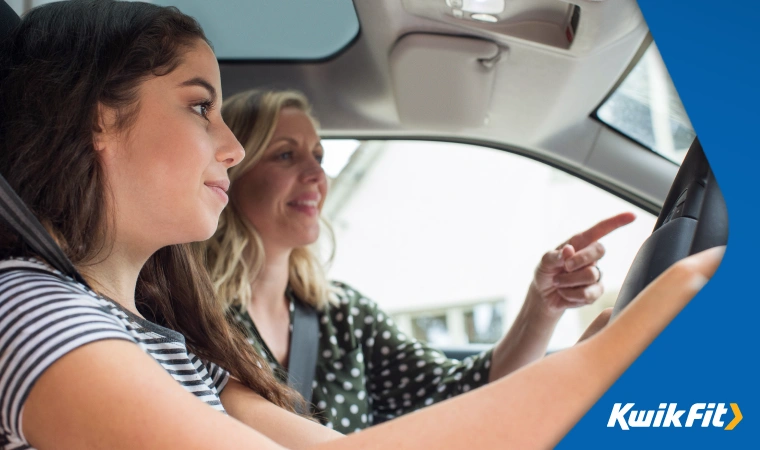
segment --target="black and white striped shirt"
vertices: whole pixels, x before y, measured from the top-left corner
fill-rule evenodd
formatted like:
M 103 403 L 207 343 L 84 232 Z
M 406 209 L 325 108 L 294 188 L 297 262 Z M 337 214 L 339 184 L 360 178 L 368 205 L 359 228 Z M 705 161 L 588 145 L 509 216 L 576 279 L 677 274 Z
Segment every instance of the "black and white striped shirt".
M 104 339 L 121 339 L 133 342 L 152 357 L 187 390 L 219 411 L 224 411 L 218 396 L 229 379 L 229 373 L 215 364 L 203 361 L 187 350 L 183 336 L 179 333 L 154 324 L 131 313 L 115 303 L 100 296 L 81 284 L 34 259 L 13 259 L 0 261 L 0 449 L 26 449 L 31 448 L 22 433 L 21 424 L 22 407 L 35 381 L 52 364 L 67 353 L 85 344 Z

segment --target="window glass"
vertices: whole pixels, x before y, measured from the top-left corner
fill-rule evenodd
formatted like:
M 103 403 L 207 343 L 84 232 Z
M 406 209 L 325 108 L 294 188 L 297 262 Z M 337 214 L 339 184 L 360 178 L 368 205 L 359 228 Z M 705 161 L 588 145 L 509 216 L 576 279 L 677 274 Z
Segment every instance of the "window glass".
M 359 32 L 359 23 L 352 0 L 329 0 L 313 1 L 291 0 L 228 0 L 220 1 L 198 0 L 140 0 L 166 6 L 176 6 L 183 12 L 198 20 L 212 44 L 218 59 L 243 59 L 312 60 L 326 58 L 338 52 L 349 44 Z M 19 15 L 30 8 L 57 0 L 9 0 L 9 4 Z
M 679 164 L 683 159 L 696 135 L 656 46 L 652 43 L 632 70 L 616 90 L 597 111 L 597 117 L 608 125 L 654 151 Z
M 566 311 L 551 340 L 550 349 L 556 350 L 573 344 L 593 318 L 605 307 L 613 305 L 633 257 L 654 226 L 656 217 L 586 182 L 544 164 L 506 152 L 463 144 L 417 141 L 362 141 L 338 175 L 332 179 L 323 213 L 332 224 L 337 244 L 329 276 L 347 283 L 378 303 L 381 309 L 391 315 L 404 332 L 437 345 L 457 347 L 496 341 L 510 326 L 519 311 L 541 255 L 602 219 L 624 211 L 634 211 L 638 220 L 602 239 L 608 253 L 601 261 L 606 292 L 594 305 Z

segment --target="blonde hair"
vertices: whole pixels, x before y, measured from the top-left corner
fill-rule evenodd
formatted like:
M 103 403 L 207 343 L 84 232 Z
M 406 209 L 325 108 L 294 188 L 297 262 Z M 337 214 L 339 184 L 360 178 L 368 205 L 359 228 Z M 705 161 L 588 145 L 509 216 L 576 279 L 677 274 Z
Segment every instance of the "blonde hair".
M 240 214 L 238 205 L 232 199 L 221 215 L 217 230 L 213 237 L 205 243 L 207 262 L 216 296 L 226 309 L 236 306 L 245 310 L 252 297 L 251 286 L 262 269 L 265 259 L 264 246 L 260 235 L 253 225 Z M 228 171 L 232 185 L 246 172 L 255 166 L 261 158 L 271 139 L 278 122 L 280 111 L 284 108 L 296 108 L 307 114 L 316 125 L 316 121 L 311 115 L 311 107 L 305 96 L 299 92 L 290 90 L 275 91 L 259 90 L 249 90 L 235 95 L 225 100 L 222 110 L 223 119 L 246 150 L 246 155 L 242 162 Z M 289 285 L 299 299 L 320 310 L 327 302 L 331 289 L 314 245 L 293 249 L 289 259 Z M 334 236 L 328 223 L 322 219 L 323 227 L 327 232 L 330 243 L 334 249 Z

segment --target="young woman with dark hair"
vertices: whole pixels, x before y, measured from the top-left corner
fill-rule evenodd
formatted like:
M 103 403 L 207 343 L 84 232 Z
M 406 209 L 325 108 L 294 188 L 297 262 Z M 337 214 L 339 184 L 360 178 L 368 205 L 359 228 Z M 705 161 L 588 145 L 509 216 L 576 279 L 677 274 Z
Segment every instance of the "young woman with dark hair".
M 74 0 L 42 6 L 28 13 L 0 47 L 0 171 L 75 265 L 88 285 L 55 271 L 10 230 L 0 226 L 0 445 L 4 448 L 162 448 L 382 448 L 462 448 L 476 435 L 481 448 L 530 445 L 546 447 L 557 441 L 698 290 L 719 264 L 720 250 L 708 251 L 677 264 L 644 292 L 613 323 L 582 344 L 533 364 L 500 381 L 419 412 L 346 437 L 291 412 L 297 396 L 278 382 L 242 336 L 233 331 L 215 302 L 211 285 L 193 243 L 211 237 L 227 198 L 227 170 L 243 159 L 242 148 L 220 117 L 221 85 L 218 64 L 197 23 L 175 9 L 135 2 Z

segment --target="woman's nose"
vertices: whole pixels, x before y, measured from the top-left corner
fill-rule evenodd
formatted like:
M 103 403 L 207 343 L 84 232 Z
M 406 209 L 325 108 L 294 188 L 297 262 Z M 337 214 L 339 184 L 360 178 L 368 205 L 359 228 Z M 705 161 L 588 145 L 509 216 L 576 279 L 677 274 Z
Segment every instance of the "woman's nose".
M 326 181 L 326 176 L 320 162 L 315 158 L 310 158 L 305 164 L 302 174 L 302 181 L 310 183 L 321 183 Z
M 232 132 L 226 124 L 222 124 L 220 132 L 220 142 L 216 154 L 217 161 L 221 162 L 228 168 L 232 167 L 238 164 L 243 160 L 245 153 L 244 149 Z

